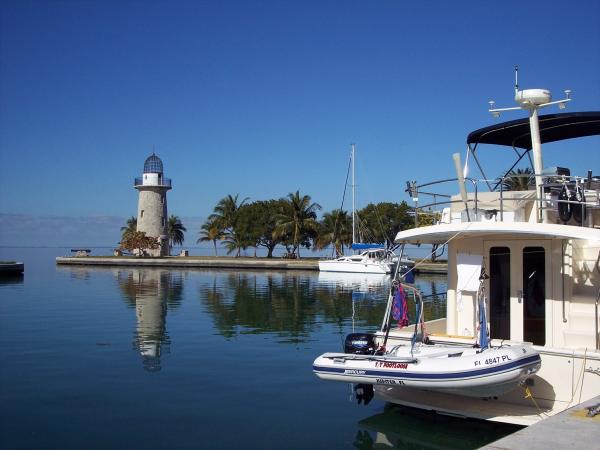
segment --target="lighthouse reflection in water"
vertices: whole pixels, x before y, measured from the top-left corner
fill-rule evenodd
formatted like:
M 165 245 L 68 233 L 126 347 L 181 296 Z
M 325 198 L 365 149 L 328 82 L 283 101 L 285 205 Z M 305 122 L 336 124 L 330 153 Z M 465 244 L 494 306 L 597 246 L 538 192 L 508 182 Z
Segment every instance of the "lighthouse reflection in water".
M 148 371 L 155 372 L 161 370 L 161 354 L 170 352 L 170 340 L 167 330 L 167 310 L 180 307 L 183 291 L 182 272 L 173 272 L 157 269 L 131 269 L 117 272 L 119 286 L 123 293 L 123 297 L 130 307 L 135 308 L 136 320 L 137 322 L 133 340 L 134 349 L 141 355 L 143 368 Z

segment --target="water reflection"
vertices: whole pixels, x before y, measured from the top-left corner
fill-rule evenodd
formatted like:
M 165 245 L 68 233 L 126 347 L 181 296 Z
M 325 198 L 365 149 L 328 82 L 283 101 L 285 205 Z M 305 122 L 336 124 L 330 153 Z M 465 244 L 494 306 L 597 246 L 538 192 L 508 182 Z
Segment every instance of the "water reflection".
M 318 272 L 318 284 L 331 286 L 333 285 L 340 286 L 344 288 L 348 288 L 358 292 L 364 292 L 379 291 L 382 287 L 386 287 L 390 284 L 391 276 L 384 274 L 370 274 L 331 272 Z
M 514 425 L 448 417 L 431 412 L 418 410 L 395 405 L 387 404 L 383 412 L 362 420 L 358 424 L 358 430 L 355 437 L 354 446 L 361 450 L 368 450 L 398 448 L 439 449 L 473 449 L 478 448 L 516 431 L 521 428 Z
M 242 334 L 274 333 L 280 338 L 279 342 L 295 343 L 308 342 L 312 333 L 319 329 L 319 324 L 326 323 L 335 325 L 340 335 L 346 333 L 349 326 L 370 330 L 380 327 L 388 296 L 390 277 L 377 275 L 300 272 L 231 272 L 207 272 L 210 281 L 202 283 L 199 289 L 199 297 L 206 310 L 212 316 L 216 330 L 227 339 Z M 445 316 L 445 282 L 438 276 L 418 276 L 416 286 L 426 295 L 425 316 L 427 320 Z M 409 309 L 414 319 L 414 302 L 410 302 Z
M 119 287 L 127 304 L 136 310 L 137 324 L 133 342 L 134 347 L 142 357 L 142 363 L 145 370 L 154 372 L 161 370 L 161 353 L 170 351 L 170 340 L 166 328 L 167 309 L 177 308 L 181 304 L 183 293 L 183 277 L 181 272 L 145 269 L 132 269 L 130 270 L 117 270 L 116 275 Z
M 311 333 L 319 328 L 318 324 L 323 322 L 337 324 L 341 334 L 352 315 L 352 286 L 338 283 L 322 282 L 321 278 L 312 272 L 297 272 L 293 273 L 277 272 L 231 272 L 225 275 L 214 271 L 210 283 L 203 284 L 199 291 L 200 300 L 213 318 L 219 333 L 228 338 L 244 333 L 274 333 L 280 338 L 279 342 L 299 343 L 309 341 Z M 376 325 L 382 317 L 386 292 L 385 286 L 381 286 L 373 303 L 354 305 L 359 311 L 361 325 L 366 326 Z
M 4 274 L 0 276 L 0 285 L 10 285 L 23 284 L 24 279 L 24 275 L 22 273 L 20 274 Z
M 75 280 L 86 281 L 90 279 L 91 274 L 91 270 L 85 267 L 70 267 L 69 270 L 69 274 L 71 278 L 71 279 Z

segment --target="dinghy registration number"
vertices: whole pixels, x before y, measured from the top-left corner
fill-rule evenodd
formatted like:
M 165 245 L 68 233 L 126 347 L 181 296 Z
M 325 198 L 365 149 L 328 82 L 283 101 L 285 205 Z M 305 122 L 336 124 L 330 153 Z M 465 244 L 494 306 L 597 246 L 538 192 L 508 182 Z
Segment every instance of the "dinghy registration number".
M 507 355 L 503 355 L 492 358 L 488 358 L 483 361 L 485 365 L 489 365 L 496 364 L 502 362 L 509 361 L 513 360 Z M 474 365 L 476 366 L 480 366 L 482 362 L 482 361 L 474 361 Z

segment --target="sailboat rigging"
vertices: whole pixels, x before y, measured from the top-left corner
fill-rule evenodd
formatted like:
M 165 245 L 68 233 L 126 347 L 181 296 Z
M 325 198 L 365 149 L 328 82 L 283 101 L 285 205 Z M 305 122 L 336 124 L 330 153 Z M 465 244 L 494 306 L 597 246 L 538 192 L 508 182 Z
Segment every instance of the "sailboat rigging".
M 352 243 L 351 248 L 354 250 L 366 250 L 357 255 L 343 256 L 336 259 L 319 261 L 319 271 L 343 272 L 364 273 L 391 273 L 393 262 L 393 253 L 385 248 L 383 244 L 370 244 L 358 242 L 356 237 L 357 231 L 356 199 L 355 168 L 355 144 L 352 144 L 351 149 L 352 196 Z

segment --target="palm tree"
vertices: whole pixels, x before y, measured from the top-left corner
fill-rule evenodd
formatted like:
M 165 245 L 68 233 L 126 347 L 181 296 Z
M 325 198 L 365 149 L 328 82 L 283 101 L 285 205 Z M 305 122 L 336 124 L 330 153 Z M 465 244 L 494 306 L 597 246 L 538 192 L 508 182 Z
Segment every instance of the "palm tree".
M 335 250 L 336 256 L 342 255 L 344 251 L 344 246 L 350 246 L 352 242 L 352 223 L 347 211 L 337 209 L 329 213 L 325 213 L 319 227 L 318 235 L 315 241 L 315 249 L 323 249 L 333 244 Z
M 238 211 L 246 202 L 249 198 L 245 198 L 238 204 L 239 193 L 234 196 L 230 194 L 220 200 L 214 209 L 214 213 L 209 216 L 209 220 L 215 222 L 221 229 L 231 231 L 235 226 Z
M 527 190 L 534 184 L 533 171 L 529 168 L 521 169 L 511 170 L 505 179 L 503 179 L 502 184 L 503 190 L 508 191 L 520 191 Z
M 230 254 L 237 250 L 236 257 L 240 257 L 241 250 L 246 250 L 251 243 L 242 235 L 241 235 L 234 230 L 226 235 L 223 240 L 224 245 L 227 249 L 227 253 Z
M 198 238 L 197 243 L 212 241 L 214 246 L 215 256 L 218 256 L 217 251 L 217 240 L 223 239 L 224 235 L 223 230 L 217 226 L 216 221 L 207 220 L 201 227 L 199 240 Z
M 126 226 L 121 227 L 122 236 L 122 240 L 123 239 L 128 235 L 136 231 L 137 231 L 137 217 L 133 216 L 127 220 L 126 225 Z
M 321 206 L 315 202 L 311 203 L 311 197 L 307 195 L 301 196 L 297 190 L 295 193 L 289 193 L 286 200 L 286 204 L 284 204 L 283 212 L 278 217 L 278 224 L 276 228 L 276 233 L 280 236 L 287 235 L 291 237 L 293 248 L 292 252 L 295 256 L 297 250 L 299 258 L 299 248 L 302 243 L 307 241 L 311 232 L 316 232 L 318 225 L 316 218 L 316 211 L 320 210 Z
M 181 222 L 178 216 L 170 215 L 168 219 L 167 228 L 167 234 L 169 242 L 169 255 L 171 254 L 171 250 L 173 246 L 177 244 L 179 245 L 183 244 L 184 240 L 184 232 L 187 231 Z

